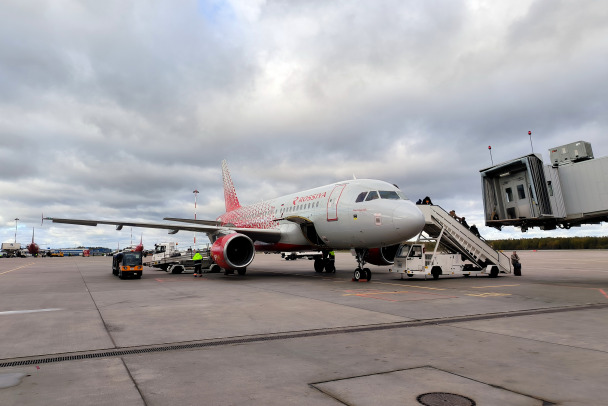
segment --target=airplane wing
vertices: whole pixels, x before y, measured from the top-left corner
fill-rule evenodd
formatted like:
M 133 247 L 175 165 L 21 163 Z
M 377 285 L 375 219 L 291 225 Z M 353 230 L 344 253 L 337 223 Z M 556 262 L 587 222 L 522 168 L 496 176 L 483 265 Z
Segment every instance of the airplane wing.
M 124 221 L 89 220 L 77 219 L 64 219 L 60 218 L 46 217 L 45 219 L 57 223 L 91 226 L 97 226 L 98 224 L 109 225 L 115 225 L 117 230 L 121 230 L 125 226 L 134 227 L 164 229 L 169 230 L 169 234 L 174 234 L 180 231 L 202 232 L 211 235 L 217 235 L 228 234 L 235 232 L 246 235 L 255 241 L 259 241 L 271 243 L 275 243 L 279 241 L 281 237 L 281 232 L 277 229 L 243 228 L 244 227 L 221 226 L 220 222 L 207 220 L 197 220 L 166 218 L 168 220 L 178 221 L 186 223 L 192 223 L 193 225 L 169 224 L 147 223 Z

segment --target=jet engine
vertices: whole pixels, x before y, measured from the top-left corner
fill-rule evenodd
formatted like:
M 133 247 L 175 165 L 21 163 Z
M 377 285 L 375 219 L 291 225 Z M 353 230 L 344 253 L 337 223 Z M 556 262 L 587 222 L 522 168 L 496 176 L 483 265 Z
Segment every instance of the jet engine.
M 246 235 L 238 233 L 232 233 L 217 239 L 213 244 L 211 248 L 211 254 L 213 259 L 217 265 L 224 269 L 231 270 L 247 267 L 252 261 L 255 255 L 255 249 L 253 241 Z
M 380 248 L 375 248 L 369 249 L 367 254 L 365 258 L 365 261 L 371 264 L 376 265 L 393 265 L 395 256 L 399 247 L 399 244 L 396 245 L 388 246 Z

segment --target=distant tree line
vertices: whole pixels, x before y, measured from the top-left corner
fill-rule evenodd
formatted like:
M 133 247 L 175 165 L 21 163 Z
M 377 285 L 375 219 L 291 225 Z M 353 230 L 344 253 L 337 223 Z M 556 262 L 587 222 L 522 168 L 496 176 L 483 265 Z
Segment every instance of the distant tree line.
M 528 238 L 516 239 L 490 240 L 486 241 L 496 250 L 549 250 L 572 249 L 608 249 L 608 237 L 549 237 L 545 238 Z

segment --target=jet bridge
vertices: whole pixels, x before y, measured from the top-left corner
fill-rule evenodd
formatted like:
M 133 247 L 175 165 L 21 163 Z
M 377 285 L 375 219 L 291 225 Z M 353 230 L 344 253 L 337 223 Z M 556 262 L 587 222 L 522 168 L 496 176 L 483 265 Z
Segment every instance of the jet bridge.
M 428 240 L 433 239 L 455 253 L 459 253 L 468 260 L 492 276 L 496 276 L 499 273 L 511 273 L 511 262 L 509 257 L 503 253 L 495 250 L 490 246 L 481 238 L 475 235 L 457 219 L 452 216 L 439 206 L 435 205 L 418 205 L 417 207 L 421 210 L 425 218 L 426 224 L 419 238 Z
M 519 227 L 523 233 L 531 227 L 538 227 L 543 230 L 552 230 L 558 228 L 567 229 L 585 224 L 597 224 L 608 221 L 608 157 L 594 158 L 590 142 L 579 141 L 549 149 L 551 165 L 545 165 L 540 154 L 531 154 L 504 162 L 481 171 L 483 198 L 486 225 L 500 229 L 505 226 Z

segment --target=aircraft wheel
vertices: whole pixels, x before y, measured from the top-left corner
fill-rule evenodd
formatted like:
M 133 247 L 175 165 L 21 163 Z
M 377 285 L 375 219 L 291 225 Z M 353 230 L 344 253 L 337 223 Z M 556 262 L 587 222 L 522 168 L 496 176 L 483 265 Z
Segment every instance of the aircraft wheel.
M 319 273 L 323 272 L 324 267 L 324 263 L 322 259 L 315 259 L 314 262 L 314 266 L 315 272 Z
M 359 281 L 361 279 L 365 277 L 364 272 L 359 268 L 358 268 L 354 271 L 353 278 L 355 281 Z
M 212 264 L 209 269 L 209 272 L 212 273 L 217 273 L 221 271 L 221 268 L 216 264 Z
M 433 279 L 437 280 L 442 272 L 441 268 L 439 267 L 434 267 L 431 271 L 431 273 L 433 277 Z
M 332 261 L 331 261 L 326 264 L 325 265 L 325 271 L 328 273 L 335 273 L 336 269 L 335 267 L 335 263 Z
M 371 270 L 368 268 L 364 268 L 363 270 L 365 273 L 365 280 L 366 278 L 369 282 L 371 280 L 372 276 Z
M 246 274 L 246 268 L 239 268 L 237 271 L 238 275 L 243 276 Z

